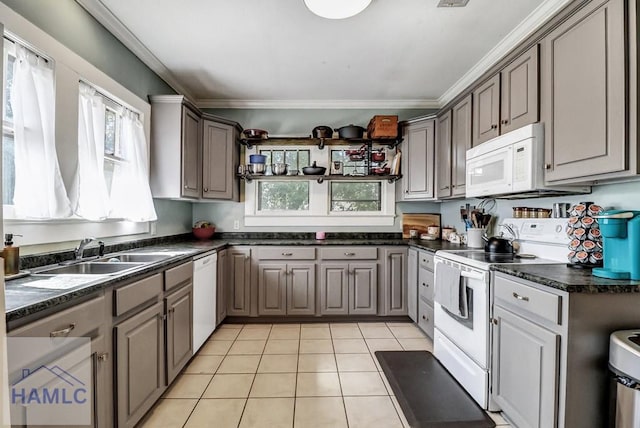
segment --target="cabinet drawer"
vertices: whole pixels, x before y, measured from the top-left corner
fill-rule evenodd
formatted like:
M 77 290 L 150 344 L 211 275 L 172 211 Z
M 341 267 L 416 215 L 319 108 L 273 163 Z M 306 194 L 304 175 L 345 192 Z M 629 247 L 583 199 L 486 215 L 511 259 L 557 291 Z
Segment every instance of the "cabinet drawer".
M 419 293 L 420 297 L 428 301 L 432 304 L 433 300 L 434 292 L 434 273 L 426 269 L 421 267 L 418 274 L 418 285 Z
M 96 329 L 104 324 L 105 300 L 104 295 L 34 322 L 25 326 L 10 332 L 8 336 L 17 337 L 73 337 L 88 336 L 91 331 Z
M 418 310 L 418 325 L 429 337 L 433 338 L 434 326 L 434 311 L 433 307 L 424 301 L 419 299 Z
M 261 260 L 315 260 L 316 256 L 316 248 L 294 247 L 259 247 L 257 250 L 257 257 Z
M 157 298 L 162 292 L 163 281 L 160 273 L 131 284 L 114 290 L 114 315 L 119 316 L 141 304 Z
M 523 309 L 557 324 L 561 324 L 561 296 L 540 290 L 511 280 L 496 276 L 495 279 L 495 299 L 503 302 L 507 305 L 519 309 Z
M 320 248 L 320 254 L 322 259 L 341 260 L 348 260 L 371 259 L 377 259 L 377 247 L 333 247 L 331 248 Z
M 189 282 L 191 282 L 193 274 L 193 262 L 188 262 L 176 267 L 166 270 L 164 274 L 165 276 L 164 287 L 165 291 L 167 291 L 176 288 Z
M 434 258 L 433 254 L 428 253 L 424 251 L 420 251 L 418 256 L 419 260 L 419 265 L 420 267 L 428 270 L 433 272 L 434 270 Z

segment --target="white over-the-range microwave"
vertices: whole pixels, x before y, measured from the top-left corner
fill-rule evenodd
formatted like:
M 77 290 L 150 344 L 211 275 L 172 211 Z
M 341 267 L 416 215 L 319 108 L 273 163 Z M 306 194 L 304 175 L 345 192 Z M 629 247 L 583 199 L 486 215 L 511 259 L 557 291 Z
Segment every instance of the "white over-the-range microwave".
M 466 197 L 495 197 L 509 199 L 514 199 L 569 194 L 590 193 L 591 188 L 587 186 L 547 186 L 544 182 L 544 133 L 543 124 L 535 123 L 515 130 L 495 138 L 478 146 L 468 150 L 466 154 Z

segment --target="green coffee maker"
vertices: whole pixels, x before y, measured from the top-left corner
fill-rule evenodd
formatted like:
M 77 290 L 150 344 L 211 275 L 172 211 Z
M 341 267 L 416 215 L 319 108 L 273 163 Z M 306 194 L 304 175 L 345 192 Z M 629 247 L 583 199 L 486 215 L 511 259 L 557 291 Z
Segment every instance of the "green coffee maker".
M 620 210 L 609 210 L 595 217 L 598 221 L 603 239 L 603 268 L 592 268 L 592 275 L 600 277 L 614 279 L 623 279 L 640 280 L 640 211 Z

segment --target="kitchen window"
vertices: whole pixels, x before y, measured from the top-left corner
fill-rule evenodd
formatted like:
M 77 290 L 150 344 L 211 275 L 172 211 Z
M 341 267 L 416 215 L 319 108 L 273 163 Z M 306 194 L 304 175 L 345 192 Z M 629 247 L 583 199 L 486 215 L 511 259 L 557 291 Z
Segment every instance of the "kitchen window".
M 330 182 L 331 192 L 331 212 L 380 212 L 382 208 L 381 203 L 381 182 Z
M 4 86 L 2 103 L 3 107 L 2 138 L 2 190 L 2 197 L 3 205 L 12 205 L 13 201 L 15 181 L 15 167 L 14 158 L 15 154 L 14 141 L 14 134 L 13 113 L 10 100 L 10 96 L 13 84 L 13 69 L 16 58 L 15 43 L 4 37 L 3 54 L 3 80 Z

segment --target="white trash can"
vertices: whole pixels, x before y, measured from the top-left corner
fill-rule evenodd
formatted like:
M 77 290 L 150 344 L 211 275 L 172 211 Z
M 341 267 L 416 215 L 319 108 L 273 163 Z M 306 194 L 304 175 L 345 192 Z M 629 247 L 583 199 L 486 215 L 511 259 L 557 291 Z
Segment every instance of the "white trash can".
M 616 395 L 615 428 L 640 428 L 640 329 L 637 330 L 625 330 L 612 333 L 610 337 L 609 367 L 614 374 L 616 381 Z

